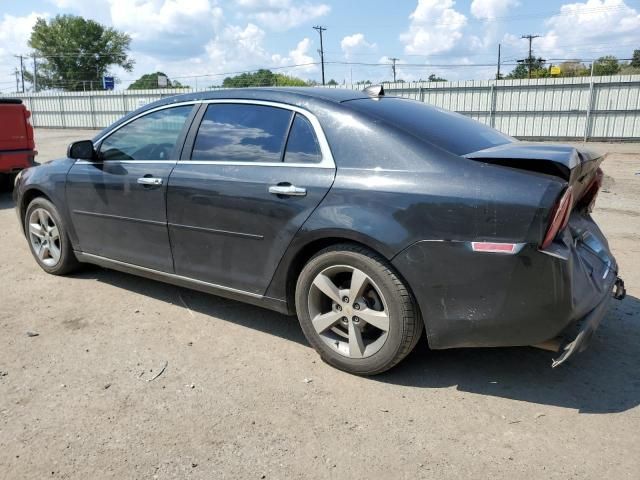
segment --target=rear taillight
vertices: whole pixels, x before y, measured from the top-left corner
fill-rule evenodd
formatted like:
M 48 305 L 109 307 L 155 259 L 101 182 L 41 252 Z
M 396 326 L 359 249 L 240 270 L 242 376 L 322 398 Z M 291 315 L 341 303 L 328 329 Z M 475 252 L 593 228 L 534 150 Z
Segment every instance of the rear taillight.
M 604 175 L 602 169 L 598 168 L 593 179 L 578 202 L 578 208 L 585 208 L 589 213 L 593 210 L 598 193 L 602 185 Z
M 552 242 L 559 232 L 561 232 L 566 226 L 568 222 L 573 202 L 573 189 L 570 185 L 566 190 L 556 205 L 552 214 L 550 223 L 543 241 L 540 246 L 541 250 L 547 248 Z

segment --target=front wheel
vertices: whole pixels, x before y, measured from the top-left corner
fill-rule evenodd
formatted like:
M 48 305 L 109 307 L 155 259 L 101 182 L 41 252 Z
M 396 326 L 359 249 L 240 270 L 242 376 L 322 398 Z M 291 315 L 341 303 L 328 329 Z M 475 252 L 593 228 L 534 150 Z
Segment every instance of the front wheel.
M 76 269 L 79 264 L 74 254 L 63 222 L 55 206 L 47 199 L 38 197 L 29 204 L 24 219 L 24 228 L 32 254 L 40 267 L 48 273 L 56 275 L 63 275 Z
M 296 307 L 300 323 L 307 339 L 320 355 L 323 360 L 331 365 L 354 374 L 371 375 L 381 373 L 393 367 L 412 351 L 422 332 L 422 323 L 415 300 L 402 280 L 386 260 L 368 249 L 353 244 L 344 244 L 327 248 L 314 256 L 305 266 L 299 276 L 296 289 Z

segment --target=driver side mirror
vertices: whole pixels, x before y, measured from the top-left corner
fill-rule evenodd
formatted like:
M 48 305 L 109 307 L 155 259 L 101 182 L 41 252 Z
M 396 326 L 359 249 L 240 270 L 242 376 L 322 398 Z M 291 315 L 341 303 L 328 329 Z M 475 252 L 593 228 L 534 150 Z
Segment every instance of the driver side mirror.
M 67 156 L 68 158 L 84 160 L 92 161 L 96 161 L 98 157 L 96 152 L 92 141 L 88 140 L 80 140 L 82 141 L 77 141 L 70 144 L 67 151 Z

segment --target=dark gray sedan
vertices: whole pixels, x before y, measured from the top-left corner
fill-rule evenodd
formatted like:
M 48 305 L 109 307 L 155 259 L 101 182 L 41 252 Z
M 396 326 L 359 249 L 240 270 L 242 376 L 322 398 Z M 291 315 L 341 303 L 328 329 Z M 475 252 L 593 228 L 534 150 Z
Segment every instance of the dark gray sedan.
M 377 374 L 394 366 L 414 348 L 424 329 L 431 348 L 539 345 L 559 351 L 555 365 L 584 348 L 605 313 L 609 299 L 625 293 L 606 240 L 589 215 L 602 180 L 601 157 L 572 147 L 524 144 L 468 118 L 407 99 L 387 97 L 376 87 L 364 92 L 333 89 L 241 89 L 182 95 L 150 104 L 124 117 L 91 140 L 72 143 L 65 158 L 23 171 L 16 180 L 15 197 L 18 215 L 35 260 L 47 273 L 68 274 L 81 263 L 91 263 L 297 315 L 307 339 L 327 363 L 355 374 Z M 578 325 L 577 337 L 565 337 Z

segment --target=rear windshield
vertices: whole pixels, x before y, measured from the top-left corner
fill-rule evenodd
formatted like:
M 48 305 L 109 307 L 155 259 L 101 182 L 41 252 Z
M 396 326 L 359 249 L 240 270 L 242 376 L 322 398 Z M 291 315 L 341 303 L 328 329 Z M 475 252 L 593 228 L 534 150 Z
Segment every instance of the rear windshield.
M 377 100 L 365 99 L 350 101 L 349 106 L 358 111 L 378 117 L 412 134 L 456 155 L 462 155 L 515 141 L 514 139 L 496 130 L 481 123 L 459 114 L 434 107 L 421 102 L 398 98 L 387 98 Z

